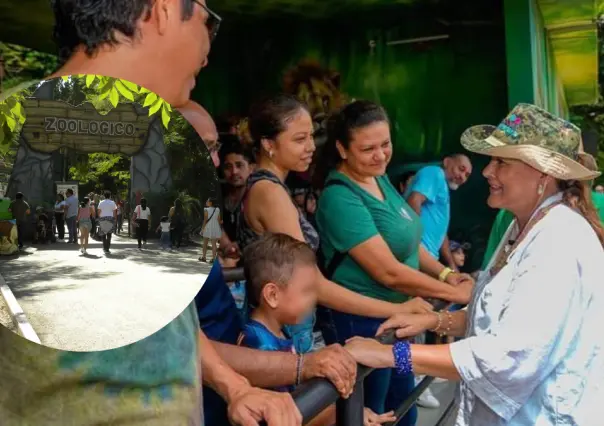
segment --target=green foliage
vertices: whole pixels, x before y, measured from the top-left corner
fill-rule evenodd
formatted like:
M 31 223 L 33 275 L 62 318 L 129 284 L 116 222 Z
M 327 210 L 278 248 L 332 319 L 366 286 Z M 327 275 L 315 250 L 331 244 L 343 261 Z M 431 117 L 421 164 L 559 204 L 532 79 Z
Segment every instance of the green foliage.
M 36 51 L 22 46 L 0 42 L 0 55 L 4 60 L 4 65 L 6 74 L 3 80 L 3 90 L 9 89 L 23 82 L 31 80 L 40 80 L 49 75 L 58 67 L 58 59 L 56 56 Z
M 88 185 L 93 186 L 89 189 L 108 189 L 114 192 L 127 188 L 130 177 L 130 159 L 122 155 L 118 154 L 92 153 L 94 154 L 77 154 L 70 159 L 71 166 L 69 168 L 69 179 L 79 181 L 81 185 Z
M 75 76 L 68 76 L 62 77 L 63 81 L 67 83 L 75 80 L 81 89 L 86 95 L 86 99 L 92 103 L 99 112 L 106 114 L 113 108 L 124 102 L 135 102 L 149 108 L 149 116 L 157 114 L 161 115 L 163 125 L 167 130 L 171 117 L 172 108 L 167 102 L 154 93 L 129 81 L 105 76 L 93 75 L 79 75 Z

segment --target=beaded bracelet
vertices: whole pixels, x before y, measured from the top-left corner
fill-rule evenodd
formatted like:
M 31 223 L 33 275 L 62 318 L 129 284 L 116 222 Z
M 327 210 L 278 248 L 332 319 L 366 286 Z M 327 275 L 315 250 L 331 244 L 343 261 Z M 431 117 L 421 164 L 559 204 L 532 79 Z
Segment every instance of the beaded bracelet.
M 301 382 L 302 370 L 304 355 L 305 354 L 298 354 L 296 372 L 296 386 L 300 385 Z
M 442 325 L 442 319 L 441 312 L 433 312 L 437 315 L 438 319 L 438 325 L 433 329 L 428 331 L 435 333 L 438 333 Z
M 395 366 L 396 370 L 399 375 L 408 375 L 413 373 L 413 368 L 411 356 L 411 352 L 410 343 L 407 341 L 399 341 L 393 345 L 393 353 L 395 362 Z
M 448 311 L 444 312 L 447 316 L 448 320 L 448 324 L 446 329 L 440 333 L 440 335 L 441 337 L 448 336 L 449 332 L 451 331 L 452 325 L 452 314 Z

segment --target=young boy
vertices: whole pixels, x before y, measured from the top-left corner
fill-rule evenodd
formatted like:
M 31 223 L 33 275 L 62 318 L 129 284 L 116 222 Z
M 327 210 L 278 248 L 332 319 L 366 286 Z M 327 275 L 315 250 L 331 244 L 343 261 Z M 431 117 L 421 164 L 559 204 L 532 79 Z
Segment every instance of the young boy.
M 157 232 L 161 232 L 160 239 L 160 245 L 162 250 L 167 250 L 171 248 L 170 220 L 169 220 L 168 216 L 164 216 L 160 218 L 160 223 L 157 229 Z
M 284 326 L 302 323 L 315 308 L 317 297 L 317 268 L 315 254 L 308 245 L 284 234 L 266 234 L 263 238 L 247 246 L 243 254 L 248 298 L 253 308 L 250 318 L 238 340 L 239 345 L 267 351 L 283 351 L 295 353 L 293 341 L 284 330 Z M 311 426 L 327 426 L 335 423 L 335 409 L 331 406 L 310 422 Z M 377 425 L 396 420 L 392 412 L 380 416 L 365 408 L 365 423 Z M 293 387 L 276 388 L 277 391 L 291 392 Z

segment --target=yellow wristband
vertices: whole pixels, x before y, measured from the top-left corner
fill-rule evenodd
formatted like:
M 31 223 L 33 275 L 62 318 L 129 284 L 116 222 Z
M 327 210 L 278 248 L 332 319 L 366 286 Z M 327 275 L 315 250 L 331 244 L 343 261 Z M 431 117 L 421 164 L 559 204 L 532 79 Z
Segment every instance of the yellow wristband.
M 447 278 L 453 271 L 451 268 L 447 267 L 445 267 L 441 272 L 439 275 L 439 281 L 444 282 L 445 282 Z

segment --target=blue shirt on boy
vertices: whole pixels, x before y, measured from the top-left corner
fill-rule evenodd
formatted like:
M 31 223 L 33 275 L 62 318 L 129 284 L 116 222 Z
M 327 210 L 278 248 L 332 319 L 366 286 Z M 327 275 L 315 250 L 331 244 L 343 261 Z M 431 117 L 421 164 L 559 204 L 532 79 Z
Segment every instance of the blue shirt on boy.
M 422 244 L 427 251 L 437 260 L 440 256 L 440 249 L 444 241 L 448 230 L 450 218 L 450 197 L 449 188 L 444 170 L 441 166 L 428 166 L 421 169 L 415 176 L 410 186 L 406 191 L 404 196 L 407 200 L 413 191 L 423 195 L 426 199 L 422 206 L 420 215 L 424 230 L 422 237 Z
M 294 343 L 285 330 L 284 331 L 286 338 L 281 338 L 275 335 L 264 325 L 257 321 L 250 319 L 244 327 L 242 332 L 238 340 L 238 345 L 260 350 L 265 351 L 277 351 L 295 353 Z M 275 391 L 286 392 L 291 392 L 294 388 L 285 386 L 285 387 L 276 388 Z

